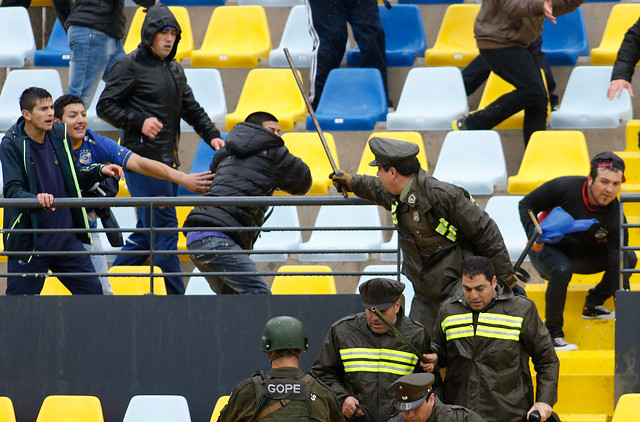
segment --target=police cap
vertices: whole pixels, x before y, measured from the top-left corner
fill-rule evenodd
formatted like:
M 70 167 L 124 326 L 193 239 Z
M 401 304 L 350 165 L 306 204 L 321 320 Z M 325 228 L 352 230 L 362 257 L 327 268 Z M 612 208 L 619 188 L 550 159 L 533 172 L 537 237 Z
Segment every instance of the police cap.
M 375 157 L 375 160 L 369 163 L 370 166 L 382 166 L 404 162 L 416 157 L 419 151 L 418 145 L 413 143 L 385 138 L 379 137 L 374 137 L 369 140 L 369 146 Z
M 362 284 L 359 289 L 361 297 L 362 303 L 366 309 L 376 308 L 383 311 L 389 308 L 395 304 L 404 290 L 404 284 L 395 280 L 384 278 L 373 278 Z
M 390 386 L 395 395 L 394 401 L 394 405 L 399 411 L 407 412 L 418 408 L 428 397 L 435 379 L 433 373 L 413 373 L 415 374 L 406 375 L 399 378 Z

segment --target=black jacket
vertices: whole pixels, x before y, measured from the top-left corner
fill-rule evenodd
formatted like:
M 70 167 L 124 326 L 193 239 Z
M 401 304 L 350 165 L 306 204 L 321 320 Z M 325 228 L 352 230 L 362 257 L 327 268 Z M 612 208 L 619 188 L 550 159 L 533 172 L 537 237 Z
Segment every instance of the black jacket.
M 70 25 L 82 26 L 92 28 L 107 34 L 112 37 L 119 39 L 123 38 L 125 34 L 126 19 L 124 13 L 124 0 L 76 0 L 68 17 L 60 16 L 61 20 L 67 30 Z M 136 4 L 146 8 L 153 6 L 156 0 L 134 0 Z M 56 0 L 56 9 L 64 8 L 65 3 L 70 3 L 70 0 Z
M 612 73 L 611 80 L 622 79 L 630 82 L 637 62 L 640 60 L 640 18 L 634 25 L 629 28 L 625 35 L 622 43 L 619 49 Z
M 211 171 L 216 174 L 212 185 L 206 196 L 271 196 L 276 188 L 295 195 L 303 195 L 310 189 L 312 180 L 309 168 L 303 161 L 289 152 L 281 138 L 272 132 L 258 125 L 243 122 L 236 125 L 227 136 L 225 147 L 216 153 L 211 164 Z M 262 227 L 267 206 L 233 207 L 209 207 L 197 206 L 191 212 L 184 223 L 184 227 Z M 228 231 L 227 233 L 238 245 L 247 250 L 252 248 L 259 232 L 250 232 Z
M 178 146 L 180 135 L 180 119 L 184 118 L 206 142 L 220 136 L 219 132 L 196 100 L 187 82 L 184 70 L 181 65 L 173 60 L 180 38 L 179 34 L 169 55 L 163 61 L 153 52 L 151 47 L 153 36 L 167 26 L 171 26 L 180 29 L 178 22 L 166 6 L 159 4 L 149 9 L 142 28 L 140 44 L 137 49 L 117 62 L 112 69 L 109 79 L 97 105 L 97 112 L 100 117 L 112 125 L 124 130 L 122 144 L 139 155 L 171 165 L 179 165 Z M 148 117 L 155 117 L 164 125 L 157 137 L 150 138 L 140 133 L 144 122 Z

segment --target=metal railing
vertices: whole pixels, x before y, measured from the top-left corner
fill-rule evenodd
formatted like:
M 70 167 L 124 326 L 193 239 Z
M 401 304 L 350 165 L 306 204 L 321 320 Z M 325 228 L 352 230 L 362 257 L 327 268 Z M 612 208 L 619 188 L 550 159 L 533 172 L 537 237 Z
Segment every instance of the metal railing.
M 624 252 L 628 250 L 635 251 L 640 250 L 640 246 L 631 246 L 625 245 L 625 229 L 640 229 L 640 224 L 629 223 L 625 221 L 624 204 L 627 203 L 636 203 L 640 202 L 640 193 L 621 193 L 620 196 L 619 219 L 620 223 L 619 253 L 620 271 L 619 278 L 621 290 L 630 290 L 630 286 L 624 282 L 624 274 L 640 273 L 640 269 L 630 268 L 625 268 Z

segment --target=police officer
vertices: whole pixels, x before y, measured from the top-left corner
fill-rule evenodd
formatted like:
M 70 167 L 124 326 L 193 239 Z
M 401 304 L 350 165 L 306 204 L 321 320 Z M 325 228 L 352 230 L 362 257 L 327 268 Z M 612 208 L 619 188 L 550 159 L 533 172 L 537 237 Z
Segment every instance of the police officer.
M 402 412 L 389 420 L 389 422 L 434 422 L 484 422 L 484 419 L 475 413 L 461 406 L 443 404 L 436 396 L 433 392 L 432 386 L 435 379 L 434 375 L 430 373 L 417 373 L 406 375 L 399 378 L 390 386 L 395 395 L 393 402 L 394 406 Z
M 300 352 L 309 350 L 308 340 L 306 336 L 304 325 L 296 318 L 289 316 L 277 316 L 266 323 L 261 341 L 260 350 L 268 355 L 272 369 L 267 373 L 257 372 L 250 378 L 244 380 L 233 389 L 228 403 L 220 414 L 219 422 L 255 422 L 261 420 L 285 420 L 294 422 L 319 421 L 344 422 L 336 397 L 326 386 L 308 374 L 304 374 L 298 367 Z
M 365 175 L 353 175 L 340 171 L 329 176 L 337 187 L 345 187 L 360 197 L 375 203 L 391 211 L 393 222 L 397 227 L 400 247 L 403 253 L 403 272 L 414 285 L 415 294 L 411 309 L 411 317 L 424 325 L 431 335 L 440 304 L 454 293 L 460 282 L 459 268 L 463 257 L 472 254 L 486 256 L 493 262 L 499 278 L 515 289 L 516 283 L 511 262 L 501 234 L 495 222 L 481 209 L 464 189 L 438 180 L 422 169 L 416 156 L 419 151 L 417 144 L 378 137 L 374 137 L 368 143 L 376 159 L 369 164 L 378 167 L 377 178 Z

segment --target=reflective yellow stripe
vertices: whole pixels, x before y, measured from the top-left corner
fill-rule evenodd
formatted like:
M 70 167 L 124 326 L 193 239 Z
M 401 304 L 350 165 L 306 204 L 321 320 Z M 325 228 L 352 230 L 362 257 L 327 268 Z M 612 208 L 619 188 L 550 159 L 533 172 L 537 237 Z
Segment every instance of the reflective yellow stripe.
M 455 242 L 457 238 L 457 229 L 443 218 L 440 218 L 438 226 L 436 227 L 435 231 L 444 236 L 451 241 Z
M 480 313 L 478 323 L 485 323 L 489 324 L 500 325 L 510 327 L 521 328 L 523 320 L 523 317 L 517 317 L 500 314 L 486 313 Z
M 439 220 L 439 224 L 436 228 L 435 231 L 444 236 L 447 230 L 447 228 L 449 224 L 444 218 L 440 218 Z
M 457 339 L 457 338 L 472 337 L 474 336 L 474 331 L 472 326 L 463 326 L 465 327 L 452 328 L 445 331 L 447 341 Z
M 471 202 L 477 205 L 478 206 L 479 206 L 476 201 L 474 197 L 470 194 L 469 195 L 470 202 Z
M 446 331 L 446 328 L 453 325 L 470 324 L 473 322 L 472 315 L 470 312 L 465 314 L 452 315 L 445 318 L 441 323 L 442 329 Z
M 396 201 L 391 204 L 391 210 L 392 220 L 393 224 L 397 226 L 398 224 L 397 213 L 398 201 Z
M 509 340 L 519 341 L 520 330 L 514 330 L 496 327 L 491 327 L 478 325 L 476 332 L 476 335 L 480 337 L 495 338 Z
M 384 362 L 360 361 L 344 362 L 345 372 L 366 372 L 389 373 L 400 375 L 407 375 L 413 373 L 415 365 L 411 366 L 407 365 L 401 365 Z
M 368 348 L 350 348 L 340 350 L 340 355 L 346 372 L 385 372 L 400 375 L 404 375 L 412 373 L 419 359 L 412 353 L 383 348 L 378 349 Z

